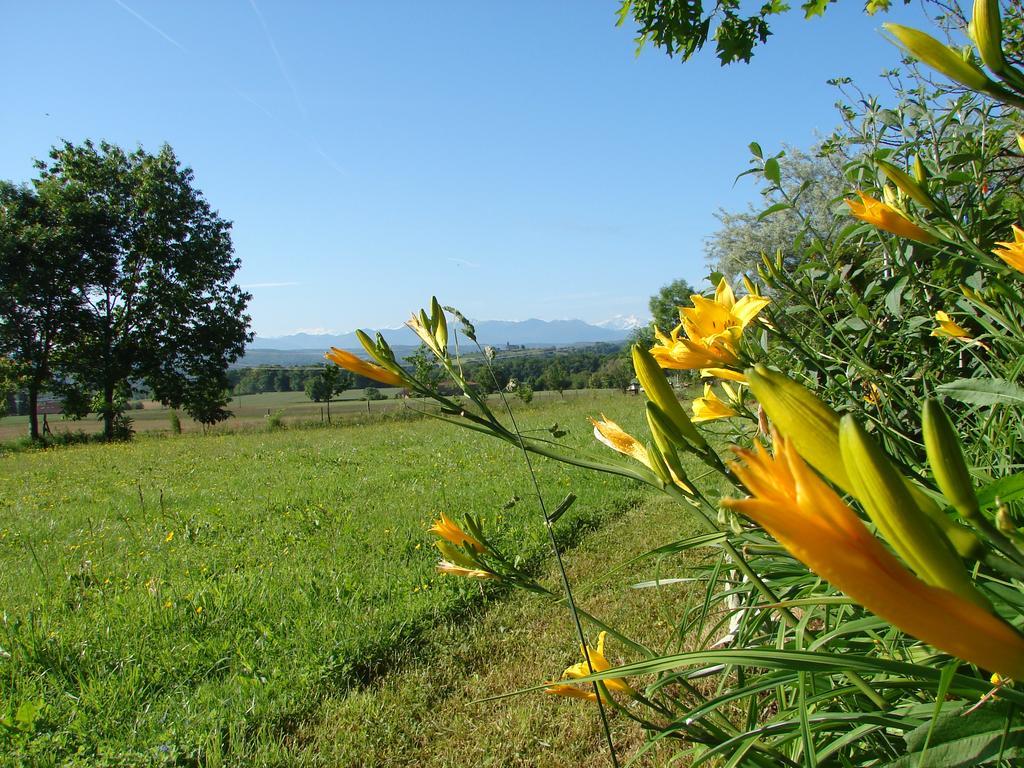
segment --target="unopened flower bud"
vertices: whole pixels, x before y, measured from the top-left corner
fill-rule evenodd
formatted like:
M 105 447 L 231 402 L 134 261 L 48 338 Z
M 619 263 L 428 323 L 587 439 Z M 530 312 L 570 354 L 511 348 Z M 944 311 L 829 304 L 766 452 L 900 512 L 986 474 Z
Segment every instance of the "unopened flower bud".
M 930 210 L 934 209 L 934 204 L 930 196 L 920 184 L 908 174 L 893 164 L 881 160 L 877 163 L 885 175 L 891 181 L 902 191 L 921 205 Z
M 999 0 L 974 0 L 972 18 L 969 27 L 969 33 L 977 48 L 984 64 L 993 72 L 997 74 L 1002 73 L 1005 67 L 1005 61 L 1002 48 L 1002 32 L 999 5 Z
M 988 602 L 974 586 L 963 565 L 950 543 L 915 503 L 902 476 L 877 444 L 851 416 L 845 416 L 840 421 L 839 440 L 842 460 L 848 473 L 854 494 L 886 540 L 918 575 L 929 584 L 947 589 L 983 607 L 988 607 Z
M 894 36 L 909 54 L 958 83 L 977 91 L 984 91 L 995 85 L 976 65 L 965 60 L 956 50 L 925 33 L 919 30 L 893 23 L 887 23 L 882 26 Z
M 635 373 L 648 399 L 654 402 L 671 422 L 682 436 L 698 449 L 702 450 L 707 447 L 706 441 L 689 419 L 678 400 L 664 373 L 650 352 L 638 344 L 633 344 L 632 356 Z
M 975 519 L 980 512 L 970 475 L 965 462 L 960 441 L 945 411 L 936 399 L 930 398 L 925 401 L 922 411 L 922 428 L 927 457 L 937 484 L 942 493 L 958 512 L 967 520 Z

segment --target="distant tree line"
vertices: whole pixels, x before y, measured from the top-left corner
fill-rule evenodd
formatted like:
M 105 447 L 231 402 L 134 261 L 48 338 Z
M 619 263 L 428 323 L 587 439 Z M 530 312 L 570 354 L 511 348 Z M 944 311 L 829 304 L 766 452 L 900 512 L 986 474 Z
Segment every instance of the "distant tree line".
M 483 360 L 470 358 L 464 364 L 464 370 L 479 389 L 490 391 L 507 387 L 511 379 L 537 390 L 563 391 L 568 389 L 611 388 L 625 389 L 633 379 L 632 367 L 621 345 L 598 344 L 579 349 L 539 350 L 502 357 L 500 353 L 491 363 L 495 376 L 487 371 Z M 306 391 L 313 400 L 322 401 L 327 397 L 314 397 L 315 385 L 321 381 L 325 369 L 321 366 L 268 366 L 233 368 L 227 372 L 227 379 L 235 394 L 242 395 L 269 392 L 293 392 Z M 406 358 L 407 368 L 421 378 L 431 375 L 431 362 L 420 350 Z M 349 374 L 349 379 L 344 389 L 380 386 L 366 378 Z
M 66 142 L 53 148 L 46 160 L 36 161 L 37 176 L 28 184 L 0 183 L 0 392 L 22 391 L 27 399 L 31 438 L 39 438 L 38 402 L 41 395 L 59 395 L 65 415 L 101 414 L 106 439 L 130 434 L 130 421 L 124 415 L 130 404 L 133 386 L 144 386 L 158 400 L 208 425 L 227 417 L 227 366 L 241 355 L 251 336 L 246 308 L 251 297 L 231 282 L 241 262 L 233 254 L 229 222 L 219 216 L 194 186 L 192 170 L 181 165 L 169 145 L 150 155 L 141 148 L 129 153 L 112 144 L 86 142 L 79 146 Z

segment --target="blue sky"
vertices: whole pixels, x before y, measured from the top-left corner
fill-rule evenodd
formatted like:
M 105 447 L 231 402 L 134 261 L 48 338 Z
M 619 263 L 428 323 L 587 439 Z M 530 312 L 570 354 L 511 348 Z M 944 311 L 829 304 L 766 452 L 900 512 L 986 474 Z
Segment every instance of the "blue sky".
M 650 48 L 635 58 L 632 30 L 614 27 L 616 0 L 496 2 L 285 2 L 281 0 L 3 0 L 0 39 L 9 67 L 3 88 L 0 178 L 25 182 L 33 176 L 32 161 L 59 140 L 106 139 L 130 148 L 170 143 L 214 208 L 234 223 L 234 246 L 243 263 L 236 280 L 255 295 L 250 307 L 255 331 L 266 337 L 313 329 L 340 331 L 398 324 L 433 294 L 478 319 L 579 318 L 596 323 L 620 315 L 646 315 L 646 298 L 677 276 L 697 284 L 706 273 L 702 242 L 717 226 L 713 214 L 721 206 L 737 210 L 757 196 L 753 182 L 733 179 L 747 167 L 749 141 L 774 152 L 783 142 L 805 147 L 837 125 L 830 77 L 850 75 L 870 91 L 885 91 L 878 73 L 898 62 L 898 52 L 878 33 L 882 20 L 922 22 L 913 7 L 870 19 L 853 3 L 832 6 L 824 17 L 804 22 L 798 11 L 775 23 L 777 35 L 747 64 L 720 68 L 711 51 L 684 65 Z

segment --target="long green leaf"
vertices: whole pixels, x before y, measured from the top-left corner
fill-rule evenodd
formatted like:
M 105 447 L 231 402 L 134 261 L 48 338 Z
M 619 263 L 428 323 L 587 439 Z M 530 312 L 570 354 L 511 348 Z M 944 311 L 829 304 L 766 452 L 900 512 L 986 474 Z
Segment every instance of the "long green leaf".
M 938 386 L 937 391 L 961 402 L 977 405 L 988 406 L 1003 404 L 1019 406 L 1024 404 L 1024 388 L 1012 382 L 1002 379 L 969 378 L 961 379 Z

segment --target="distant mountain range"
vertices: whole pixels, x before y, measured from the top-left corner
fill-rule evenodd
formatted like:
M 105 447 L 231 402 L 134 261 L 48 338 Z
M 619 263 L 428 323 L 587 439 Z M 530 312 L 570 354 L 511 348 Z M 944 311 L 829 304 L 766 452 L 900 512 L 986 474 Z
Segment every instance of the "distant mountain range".
M 501 347 L 509 345 L 532 347 L 562 346 L 582 343 L 621 342 L 628 338 L 633 329 L 643 324 L 635 316 L 615 318 L 599 325 L 591 324 L 578 320 L 473 321 L 480 344 Z M 247 347 L 247 351 L 270 350 L 288 351 L 309 350 L 326 351 L 330 346 L 359 351 L 361 346 L 354 332 L 339 335 L 299 333 L 280 337 L 258 337 Z M 413 332 L 405 326 L 397 328 L 378 329 L 392 347 L 417 347 L 420 341 Z M 371 336 L 377 331 L 367 329 Z

